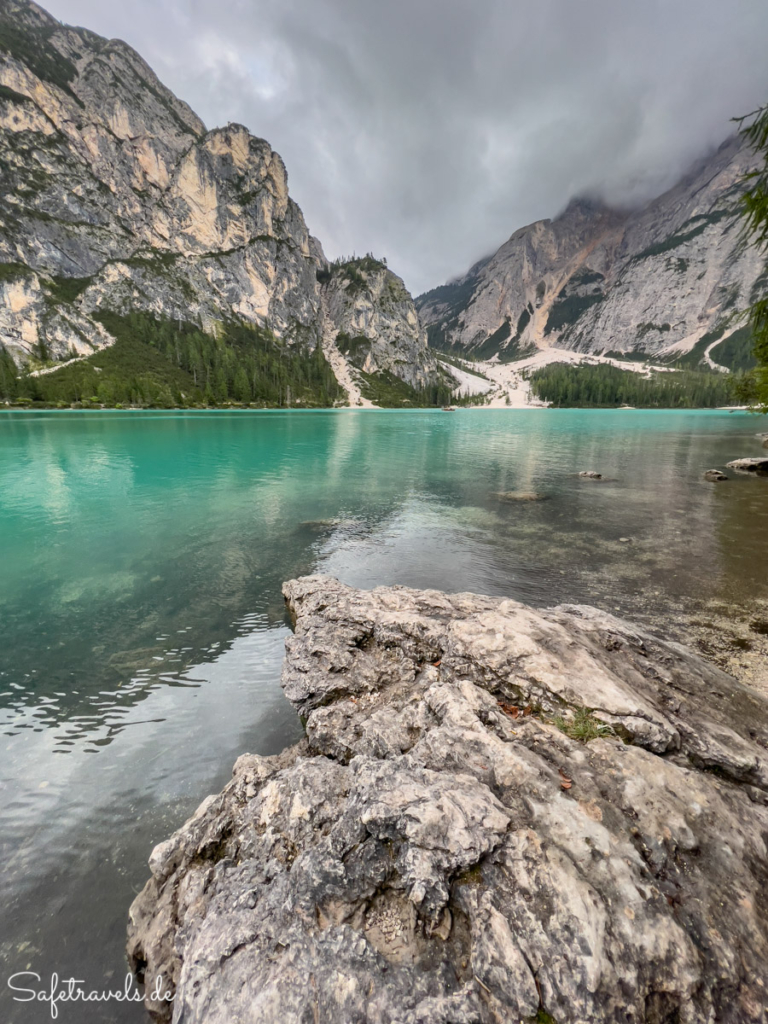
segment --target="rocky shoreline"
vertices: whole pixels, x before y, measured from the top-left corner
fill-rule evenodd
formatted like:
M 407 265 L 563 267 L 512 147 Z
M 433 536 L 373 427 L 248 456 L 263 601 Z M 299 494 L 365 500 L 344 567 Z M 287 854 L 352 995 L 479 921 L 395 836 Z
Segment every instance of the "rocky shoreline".
M 538 611 L 511 600 L 392 587 L 363 592 L 317 575 L 285 583 L 284 592 L 297 630 L 287 642 L 282 687 L 306 725 L 306 739 L 274 758 L 243 754 L 225 791 L 205 800 L 194 816 L 150 856 L 151 879 L 131 907 L 128 950 L 133 966 L 148 981 L 147 1007 L 158 1020 L 189 1024 L 354 1024 L 485 1024 L 492 1021 L 619 1022 L 765 1022 L 768 1011 L 768 757 L 768 700 L 691 652 L 594 608 L 573 605 Z M 173 1002 L 151 998 L 158 978 Z

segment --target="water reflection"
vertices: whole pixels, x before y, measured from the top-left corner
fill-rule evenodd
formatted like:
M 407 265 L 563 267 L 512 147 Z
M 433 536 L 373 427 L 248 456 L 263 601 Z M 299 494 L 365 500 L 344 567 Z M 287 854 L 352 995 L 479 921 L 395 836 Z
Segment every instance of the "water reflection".
M 0 953 L 5 969 L 86 974 L 93 987 L 121 972 L 125 913 L 134 888 L 145 881 L 147 852 L 226 779 L 234 759 L 244 749 L 271 753 L 298 736 L 301 728 L 277 686 L 286 624 L 280 588 L 283 579 L 319 569 L 361 586 L 396 583 L 512 596 L 532 603 L 589 602 L 634 617 L 694 642 L 759 683 L 760 655 L 768 639 L 749 624 L 768 620 L 768 480 L 738 478 L 716 487 L 701 481 L 702 470 L 756 451 L 754 419 L 719 414 L 462 411 L 454 415 L 421 411 L 408 413 L 0 415 L 0 608 L 0 731 L 2 735 L 0 845 L 4 865 Z M 140 1010 L 79 1008 L 77 1022 L 141 1020 Z M 1 992 L 2 1020 L 32 1022 L 29 1007 L 10 1003 Z M 546 502 L 502 502 L 496 495 L 509 491 L 541 491 Z M 599 484 L 577 478 L 583 468 L 604 473 Z

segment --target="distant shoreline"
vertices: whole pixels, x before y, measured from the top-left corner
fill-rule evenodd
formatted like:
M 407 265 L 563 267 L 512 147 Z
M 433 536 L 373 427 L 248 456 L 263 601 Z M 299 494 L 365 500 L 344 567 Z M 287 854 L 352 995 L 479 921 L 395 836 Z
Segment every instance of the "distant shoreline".
M 0 413 L 9 415 L 14 414 L 44 413 L 55 414 L 79 413 L 90 414 L 170 414 L 183 413 L 198 414 L 309 413 L 442 413 L 447 411 L 440 407 L 363 407 L 349 406 L 339 407 L 323 406 L 302 408 L 298 407 L 188 407 L 182 406 L 166 408 L 154 407 L 135 407 L 67 408 L 24 406 L 0 406 Z M 768 415 L 744 406 L 734 407 L 697 407 L 693 408 L 653 407 L 557 406 L 478 406 L 460 407 L 453 411 L 461 413 L 473 412 L 514 413 L 542 412 L 557 413 L 569 412 L 604 413 L 630 412 L 649 413 L 744 413 L 751 416 Z

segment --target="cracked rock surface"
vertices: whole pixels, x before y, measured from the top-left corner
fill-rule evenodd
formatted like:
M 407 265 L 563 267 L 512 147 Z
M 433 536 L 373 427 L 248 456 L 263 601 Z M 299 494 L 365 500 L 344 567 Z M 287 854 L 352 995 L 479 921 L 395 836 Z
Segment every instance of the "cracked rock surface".
M 768 702 L 696 655 L 593 608 L 569 606 L 537 611 L 512 600 L 391 587 L 364 592 L 319 575 L 284 584 L 296 631 L 287 642 L 282 686 L 306 723 L 306 739 L 274 758 L 244 754 L 235 765 L 233 779 L 150 857 L 151 879 L 131 907 L 128 951 L 135 968 L 175 996 L 173 1003 L 146 1000 L 156 1018 L 187 1024 L 481 1024 L 552 1018 L 556 1022 L 736 1023 L 768 1020 L 768 768 Z

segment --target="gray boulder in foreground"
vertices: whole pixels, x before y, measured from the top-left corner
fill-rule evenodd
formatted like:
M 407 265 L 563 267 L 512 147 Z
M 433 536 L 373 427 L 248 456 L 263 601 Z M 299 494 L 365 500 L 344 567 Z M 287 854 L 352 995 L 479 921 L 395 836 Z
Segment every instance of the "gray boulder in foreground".
M 765 1022 L 768 1004 L 768 702 L 691 652 L 591 607 L 566 606 L 539 611 L 511 600 L 392 587 L 366 592 L 314 575 L 284 584 L 284 593 L 295 620 L 295 635 L 287 640 L 283 684 L 287 697 L 306 721 L 306 739 L 276 757 L 240 756 L 231 782 L 150 856 L 151 879 L 131 907 L 128 951 L 134 966 L 175 994 L 174 1004 L 148 1001 L 153 1014 L 183 1024 L 482 1024 L 552 1019 L 558 1023 Z

